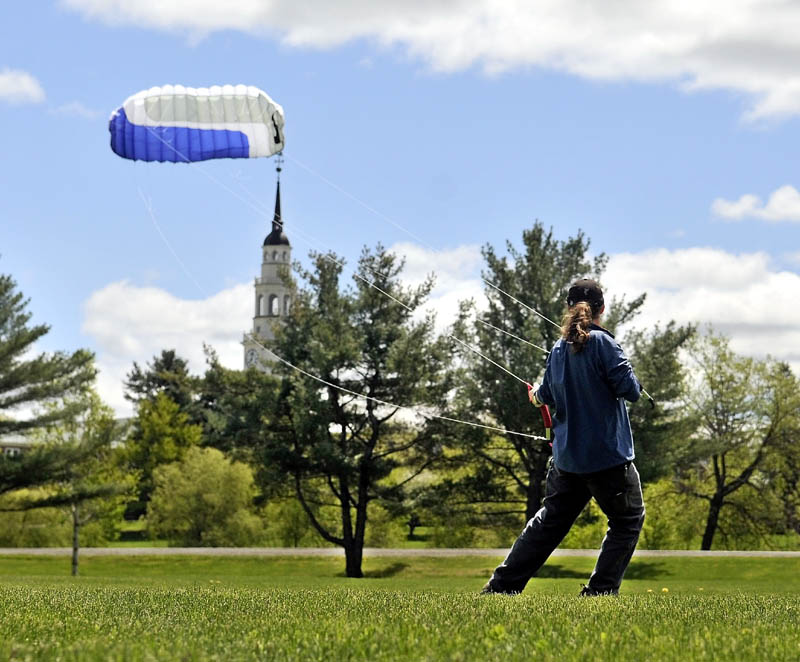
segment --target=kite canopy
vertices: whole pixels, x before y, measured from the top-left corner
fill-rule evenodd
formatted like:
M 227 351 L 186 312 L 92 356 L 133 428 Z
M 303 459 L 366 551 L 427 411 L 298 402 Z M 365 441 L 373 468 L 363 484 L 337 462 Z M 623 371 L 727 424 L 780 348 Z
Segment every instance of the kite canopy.
M 191 162 L 219 158 L 244 158 L 267 157 L 280 152 L 284 146 L 283 124 L 284 120 L 283 109 L 264 92 L 253 86 L 237 85 L 213 86 L 209 88 L 195 88 L 167 85 L 139 92 L 126 100 L 123 105 L 112 113 L 109 123 L 112 150 L 121 157 L 146 161 Z

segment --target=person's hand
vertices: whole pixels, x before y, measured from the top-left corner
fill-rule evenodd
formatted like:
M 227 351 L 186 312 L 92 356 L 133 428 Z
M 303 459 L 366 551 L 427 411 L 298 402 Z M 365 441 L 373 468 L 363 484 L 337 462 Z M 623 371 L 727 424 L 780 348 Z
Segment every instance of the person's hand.
M 545 406 L 543 405 L 545 404 L 538 399 L 538 391 L 540 387 L 539 383 L 534 382 L 533 384 L 528 384 L 528 396 L 530 401 L 534 406 L 539 407 Z

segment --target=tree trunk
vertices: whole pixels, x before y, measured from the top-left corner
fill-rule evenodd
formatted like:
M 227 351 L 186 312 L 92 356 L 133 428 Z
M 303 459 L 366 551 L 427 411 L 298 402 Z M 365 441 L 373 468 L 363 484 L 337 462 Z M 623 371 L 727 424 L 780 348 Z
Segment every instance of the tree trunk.
M 340 508 L 342 524 L 342 545 L 345 551 L 346 563 L 346 576 L 349 577 L 359 578 L 363 576 L 361 569 L 362 546 L 358 542 L 358 536 L 354 535 L 350 504 L 351 500 L 348 482 L 346 476 L 339 476 L 339 490 Z
M 361 497 L 356 506 L 356 521 L 355 532 L 350 541 L 349 550 L 345 548 L 346 558 L 346 571 L 348 577 L 362 578 L 363 574 L 361 566 L 363 557 L 363 551 L 367 519 L 367 503 L 365 486 L 362 483 L 362 489 L 359 490 Z
M 78 504 L 72 504 L 71 510 L 72 512 L 73 526 L 72 549 L 72 559 L 71 572 L 72 576 L 78 576 L 79 550 L 79 543 L 80 519 L 79 515 Z
M 417 514 L 411 514 L 406 524 L 408 526 L 409 532 L 407 538 L 409 540 L 414 540 L 415 538 L 414 533 L 416 528 L 421 525 L 421 521 Z
M 710 550 L 717 527 L 718 523 L 719 515 L 723 502 L 721 496 L 715 495 L 710 503 L 706 526 L 703 536 L 701 545 L 701 549 L 706 551 Z
M 360 542 L 353 538 L 349 545 L 345 546 L 346 568 L 346 576 L 353 578 L 363 578 L 362 568 L 363 548 L 363 541 Z

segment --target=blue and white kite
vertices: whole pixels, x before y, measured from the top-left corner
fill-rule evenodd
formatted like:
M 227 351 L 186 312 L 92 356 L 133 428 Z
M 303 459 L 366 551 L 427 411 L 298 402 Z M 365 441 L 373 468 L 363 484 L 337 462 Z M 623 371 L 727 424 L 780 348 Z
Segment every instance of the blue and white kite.
M 121 157 L 136 160 L 170 162 L 190 162 L 221 158 L 251 158 L 272 156 L 284 148 L 284 110 L 264 92 L 253 86 L 237 85 L 213 86 L 209 88 L 196 88 L 168 85 L 145 90 L 130 97 L 111 116 L 109 123 L 112 150 Z

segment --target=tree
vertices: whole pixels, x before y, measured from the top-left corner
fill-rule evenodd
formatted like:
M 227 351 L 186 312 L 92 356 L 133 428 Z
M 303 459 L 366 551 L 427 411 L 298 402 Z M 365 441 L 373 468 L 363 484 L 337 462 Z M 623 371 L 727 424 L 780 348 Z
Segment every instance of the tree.
M 139 473 L 138 494 L 138 502 L 128 509 L 127 517 L 143 515 L 154 487 L 153 473 L 159 465 L 182 460 L 188 450 L 192 447 L 200 444 L 202 437 L 202 427 L 198 424 L 190 423 L 188 415 L 165 393 L 159 391 L 153 399 L 144 399 L 139 402 L 132 432 L 126 444 L 125 459 L 128 468 Z
M 124 426 L 115 420 L 112 410 L 104 404 L 94 390 L 87 390 L 81 397 L 80 414 L 71 419 L 53 423 L 37 431 L 37 442 L 32 452 L 36 453 L 40 449 L 68 449 L 71 461 L 58 472 L 51 475 L 46 485 L 34 490 L 27 489 L 15 490 L 9 494 L 0 510 L 7 512 L 25 512 L 38 511 L 42 515 L 34 520 L 48 523 L 56 540 L 61 535 L 58 511 L 66 509 L 70 521 L 72 548 L 72 575 L 78 575 L 79 552 L 83 527 L 92 521 L 101 529 L 94 532 L 93 539 L 108 540 L 116 537 L 125 502 L 134 492 L 135 478 L 121 469 L 119 463 L 119 448 L 114 446 L 123 439 Z M 50 407 L 59 408 L 61 403 L 50 403 Z M 19 523 L 24 527 L 25 519 Z
M 148 528 L 156 535 L 165 537 L 183 546 L 243 546 L 258 542 L 263 530 L 263 523 L 253 511 L 255 488 L 252 470 L 245 463 L 230 461 L 217 449 L 191 447 L 182 460 L 157 467 L 154 472 L 154 489 L 148 511 Z
M 199 423 L 201 418 L 197 395 L 201 380 L 189 373 L 187 361 L 177 355 L 175 350 L 164 350 L 143 369 L 135 362 L 124 383 L 126 399 L 138 405 L 144 400 L 153 401 L 158 394 L 164 394 L 178 406 L 180 411 L 186 413 L 192 423 Z
M 45 487 L 21 490 L 5 494 L 0 497 L 0 547 L 65 547 L 70 544 L 72 528 L 69 515 L 60 507 L 24 509 L 26 502 L 48 496 L 49 492 Z
M 318 543 L 319 537 L 317 533 L 313 528 L 308 517 L 296 497 L 292 493 L 291 497 L 282 500 L 272 499 L 267 503 L 262 512 L 266 527 L 266 537 L 265 541 L 268 546 L 290 547 L 311 546 Z
M 664 328 L 657 326 L 646 331 L 632 330 L 625 334 L 624 341 L 638 378 L 657 403 L 655 407 L 638 404 L 628 408 L 635 446 L 636 465 L 643 483 L 648 483 L 663 477 L 672 476 L 681 451 L 694 429 L 694 419 L 685 408 L 686 384 L 686 370 L 678 355 L 696 333 L 692 325 L 680 326 L 670 321 Z
M 786 422 L 783 438 L 775 453 L 772 453 L 769 459 L 769 468 L 783 513 L 783 530 L 793 532 L 800 536 L 800 384 L 788 365 L 784 363 L 779 363 L 776 369 L 789 383 L 793 380 L 796 385 L 792 402 L 794 413 Z
M 798 387 L 796 378 L 771 360 L 758 360 L 733 354 L 727 339 L 710 333 L 693 341 L 689 354 L 696 380 L 690 392 L 689 411 L 697 422 L 697 430 L 684 450 L 684 470 L 678 478 L 678 486 L 686 495 L 706 501 L 708 508 L 700 549 L 709 550 L 720 527 L 724 509 L 734 511 L 731 521 L 740 526 L 745 523 L 752 529 L 760 526 L 764 515 L 764 500 L 769 497 L 770 484 L 761 473 L 769 452 L 786 443 L 798 411 Z M 756 498 L 741 498 L 746 491 L 752 491 Z
M 280 389 L 280 379 L 258 367 L 251 367 L 243 371 L 228 369 L 220 364 L 216 354 L 211 348 L 206 347 L 208 368 L 200 385 L 200 401 L 203 407 L 204 427 L 204 444 L 217 448 L 240 459 L 250 459 L 254 450 L 263 447 L 270 432 L 270 422 L 273 416 Z M 269 467 L 261 467 L 260 478 L 265 489 L 276 482 Z
M 67 420 L 79 414 L 84 404 L 77 396 L 94 380 L 95 372 L 92 354 L 86 350 L 78 350 L 70 354 L 63 352 L 43 353 L 27 358 L 35 342 L 44 336 L 50 329 L 46 324 L 30 326 L 31 314 L 26 311 L 28 301 L 16 289 L 16 284 L 10 276 L 0 274 L 0 436 L 16 433 L 29 433 L 46 426 Z M 85 449 L 72 445 L 40 445 L 21 456 L 10 458 L 0 455 L 0 494 L 13 490 L 38 486 L 65 476 L 73 463 L 82 457 Z M 11 414 L 21 410 L 28 413 L 16 418 Z
M 373 252 L 365 248 L 359 260 L 355 287 L 340 288 L 342 262 L 334 255 L 312 254 L 313 272 L 299 272 L 307 286 L 298 292 L 287 324 L 279 331 L 274 349 L 280 357 L 308 373 L 302 374 L 282 363 L 276 364 L 275 371 L 282 376 L 282 389 L 275 420 L 275 434 L 271 435 L 261 454 L 264 465 L 277 467 L 289 476 L 297 496 L 312 525 L 324 539 L 345 549 L 347 577 L 362 577 L 362 557 L 370 502 L 399 497 L 405 485 L 431 464 L 441 443 L 440 427 L 435 421 L 417 425 L 399 405 L 441 410 L 450 386 L 446 378 L 447 345 L 434 335 L 434 318 L 430 315 L 420 319 L 417 312 L 433 286 L 430 280 L 415 288 L 403 288 L 397 280 L 403 263 L 379 245 Z M 317 517 L 317 495 L 324 489 L 325 503 L 334 505 L 339 515 L 336 529 Z
M 589 241 L 581 231 L 564 241 L 557 240 L 552 232 L 538 222 L 523 232 L 521 250 L 507 241 L 507 255 L 501 256 L 491 244 L 484 247 L 487 310 L 479 311 L 465 303 L 454 333 L 483 354 L 531 382 L 543 373 L 548 352 L 560 336 L 559 323 L 564 312 L 566 296 L 570 284 L 579 277 L 600 277 L 608 260 L 604 254 L 589 258 Z M 484 517 L 495 524 L 510 515 L 517 517 L 521 511 L 528 520 L 539 510 L 544 493 L 544 480 L 551 451 L 547 441 L 514 434 L 503 435 L 475 429 L 459 432 L 459 443 L 450 459 L 452 465 L 472 465 L 473 469 L 463 473 L 463 479 L 453 479 L 448 486 L 449 491 L 461 492 L 466 506 L 471 502 L 479 506 Z M 539 411 L 528 403 L 525 386 L 470 350 L 457 346 L 462 360 L 458 406 L 462 416 L 478 417 L 507 430 L 542 436 L 543 430 Z M 609 302 L 607 319 L 613 324 L 622 324 L 632 317 L 645 300 L 643 295 L 630 303 L 620 300 Z M 536 309 L 540 314 L 533 313 L 524 304 Z M 481 481 L 472 480 L 479 472 Z
M 124 426 L 117 421 L 111 408 L 104 404 L 94 391 L 88 391 L 83 398 L 82 414 L 74 419 L 50 426 L 43 432 L 44 443 L 58 447 L 75 447 L 84 450 L 84 458 L 72 463 L 58 481 L 53 482 L 47 495 L 21 504 L 28 509 L 59 506 L 68 508 L 72 526 L 72 576 L 78 573 L 81 528 L 90 522 L 99 521 L 112 530 L 107 537 L 113 537 L 124 512 L 126 502 L 135 492 L 135 476 L 121 468 L 119 444 L 124 436 Z

